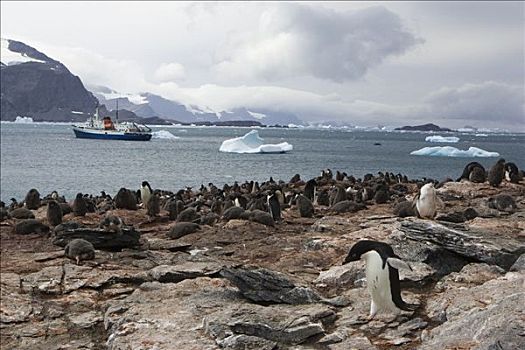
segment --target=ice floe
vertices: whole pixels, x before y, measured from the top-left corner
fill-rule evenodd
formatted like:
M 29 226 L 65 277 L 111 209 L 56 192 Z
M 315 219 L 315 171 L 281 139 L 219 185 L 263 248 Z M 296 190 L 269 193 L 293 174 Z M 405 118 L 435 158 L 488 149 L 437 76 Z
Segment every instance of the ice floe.
M 450 136 L 452 137 L 447 137 L 436 135 L 432 135 L 434 136 L 427 136 L 425 139 L 426 142 L 430 142 L 449 143 L 456 143 L 460 140 L 459 139 L 458 137 Z
M 152 138 L 157 139 L 179 139 L 179 137 L 174 135 L 168 131 L 164 130 L 159 130 L 161 131 L 156 131 L 152 133 Z
M 496 152 L 491 152 L 475 147 L 471 147 L 467 150 L 461 150 L 457 148 L 449 146 L 439 146 L 435 147 L 425 147 L 421 149 L 414 151 L 410 153 L 411 155 L 428 156 L 454 157 L 498 157 L 501 155 Z
M 237 153 L 284 153 L 292 150 L 293 146 L 287 142 L 283 142 L 278 144 L 264 144 L 264 140 L 260 138 L 257 130 L 252 130 L 243 136 L 223 141 L 219 149 L 220 152 Z
M 32 123 L 34 122 L 32 118 L 30 117 L 25 117 L 17 116 L 14 122 L 14 123 L 27 124 Z

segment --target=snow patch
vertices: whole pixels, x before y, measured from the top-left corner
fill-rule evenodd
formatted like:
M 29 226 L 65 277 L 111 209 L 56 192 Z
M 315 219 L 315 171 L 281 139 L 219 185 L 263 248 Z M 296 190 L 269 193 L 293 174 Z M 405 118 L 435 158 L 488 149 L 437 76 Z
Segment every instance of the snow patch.
M 243 136 L 223 141 L 218 151 L 230 153 L 248 153 L 252 154 L 257 153 L 284 153 L 292 150 L 293 146 L 286 142 L 275 144 L 263 144 L 264 140 L 260 138 L 257 130 L 252 130 Z
M 34 122 L 32 118 L 30 117 L 25 117 L 17 116 L 14 122 L 14 123 L 27 124 L 32 123 Z
M 156 131 L 152 133 L 152 138 L 157 139 L 178 139 L 181 138 L 174 135 L 168 131 L 164 130 L 159 130 L 161 131 Z
M 477 137 L 488 137 L 488 134 L 480 133 L 474 135 Z
M 28 62 L 32 62 L 45 63 L 45 61 L 39 60 L 29 57 L 25 54 L 9 50 L 9 42 L 7 39 L 1 38 L 0 61 L 7 65 L 15 65 Z
M 501 155 L 496 152 L 491 152 L 475 147 L 471 147 L 467 150 L 460 150 L 454 147 L 448 146 L 439 146 L 435 147 L 425 147 L 419 150 L 413 151 L 410 153 L 411 155 L 430 156 L 453 157 L 498 157 Z
M 437 135 L 433 136 L 427 136 L 425 139 L 426 142 L 431 142 L 450 143 L 456 143 L 460 140 L 458 139 L 460 138 L 452 136 L 450 137 L 445 137 Z
M 139 105 L 147 103 L 148 101 L 146 97 L 139 94 L 137 94 L 119 93 L 115 91 L 112 91 L 108 93 L 100 92 L 99 94 L 101 95 L 107 100 L 119 98 L 126 98 L 132 103 L 136 105 Z
M 71 113 L 76 114 L 84 114 L 84 112 L 78 111 L 71 111 Z
M 259 113 L 248 111 L 249 114 L 253 117 L 258 120 L 261 120 L 267 117 L 265 114 Z

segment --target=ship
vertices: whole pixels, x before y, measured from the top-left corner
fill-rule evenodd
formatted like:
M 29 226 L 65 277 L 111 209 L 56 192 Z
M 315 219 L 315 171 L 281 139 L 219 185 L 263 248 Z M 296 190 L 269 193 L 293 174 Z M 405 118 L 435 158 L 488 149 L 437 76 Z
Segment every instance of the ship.
M 77 138 L 91 139 L 114 140 L 141 141 L 149 141 L 152 137 L 152 130 L 145 125 L 132 122 L 118 122 L 118 107 L 117 110 L 115 123 L 112 121 L 111 117 L 107 116 L 100 119 L 98 106 L 95 112 L 84 124 L 73 125 L 73 130 Z

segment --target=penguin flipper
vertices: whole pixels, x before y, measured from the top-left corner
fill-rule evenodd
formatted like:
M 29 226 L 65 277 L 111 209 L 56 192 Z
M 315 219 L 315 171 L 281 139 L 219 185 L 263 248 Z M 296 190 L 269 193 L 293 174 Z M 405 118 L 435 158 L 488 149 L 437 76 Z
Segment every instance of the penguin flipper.
M 399 270 L 400 269 L 407 269 L 411 271 L 412 271 L 412 269 L 410 265 L 404 261 L 398 258 L 394 257 L 389 257 L 388 259 L 387 257 L 387 262 L 391 267 Z

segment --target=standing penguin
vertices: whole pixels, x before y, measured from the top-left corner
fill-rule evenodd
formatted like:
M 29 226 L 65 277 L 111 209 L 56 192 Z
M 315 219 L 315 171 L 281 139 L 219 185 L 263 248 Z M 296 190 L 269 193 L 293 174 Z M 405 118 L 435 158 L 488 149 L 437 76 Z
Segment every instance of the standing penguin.
M 411 270 L 410 266 L 395 254 L 391 246 L 386 243 L 368 240 L 363 240 L 356 243 L 350 250 L 343 264 L 364 259 L 366 263 L 366 272 L 367 288 L 371 297 L 371 302 L 369 320 L 373 319 L 376 314 L 381 311 L 388 311 L 397 313 L 401 310 L 408 311 L 414 311 L 418 306 L 404 302 L 401 296 L 398 268 L 407 268 Z
M 37 189 L 30 189 L 26 195 L 25 200 L 25 204 L 27 208 L 28 209 L 35 210 L 39 208 L 41 203 L 40 194 Z
M 505 164 L 505 178 L 512 183 L 518 183 L 523 180 L 523 176 L 521 172 L 519 170 L 515 163 L 509 162 Z
M 310 200 L 310 201 L 314 201 L 315 194 L 316 190 L 317 183 L 315 179 L 311 179 L 306 182 L 304 190 L 304 196 Z
M 88 210 L 86 200 L 83 195 L 82 193 L 77 193 L 77 194 L 72 206 L 72 210 L 74 214 L 74 216 L 85 216 Z
M 432 219 L 436 216 L 437 212 L 437 207 L 440 202 L 440 200 L 437 196 L 433 183 L 427 183 L 420 189 L 420 193 L 416 196 L 415 200 L 417 212 L 419 217 Z
M 502 158 L 498 160 L 498 161 L 495 165 L 490 168 L 487 178 L 490 185 L 494 187 L 498 187 L 501 183 L 505 176 L 505 160 Z
M 143 181 L 140 190 L 140 195 L 143 205 L 144 208 L 147 209 L 147 206 L 151 196 L 153 193 L 153 189 L 152 191 L 151 187 L 147 181 Z
M 47 209 L 47 218 L 49 225 L 54 226 L 56 226 L 62 223 L 63 215 L 62 210 L 60 206 L 55 200 L 52 200 L 48 202 Z
M 275 192 L 270 195 L 267 196 L 267 204 L 269 212 L 271 215 L 274 221 L 277 222 L 281 220 L 281 208 L 279 200 Z
M 300 216 L 303 217 L 312 217 L 314 213 L 314 207 L 311 201 L 305 196 L 301 195 L 297 195 L 296 198 L 296 202 L 299 209 Z
M 147 215 L 150 217 L 154 217 L 158 215 L 160 212 L 160 198 L 158 194 L 152 194 L 149 199 L 146 206 L 147 211 Z

